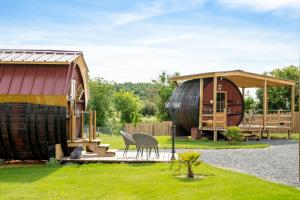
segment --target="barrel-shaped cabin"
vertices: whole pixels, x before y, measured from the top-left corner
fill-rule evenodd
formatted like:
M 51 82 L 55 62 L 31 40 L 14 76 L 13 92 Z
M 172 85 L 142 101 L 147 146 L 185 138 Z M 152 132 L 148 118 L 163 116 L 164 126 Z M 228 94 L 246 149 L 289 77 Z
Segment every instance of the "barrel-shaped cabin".
M 203 127 L 209 128 L 213 126 L 213 81 L 212 77 L 207 79 L 204 79 L 200 84 L 200 80 L 191 80 L 184 82 L 176 88 L 171 97 L 169 102 L 175 102 L 180 103 L 181 106 L 177 109 L 173 116 L 177 126 L 178 134 L 182 136 L 189 135 L 190 130 L 194 127 L 199 127 L 199 105 L 200 95 L 201 95 L 203 100 L 202 115 L 202 121 Z M 225 126 L 238 126 L 243 119 L 244 111 L 244 103 L 242 94 L 238 87 L 231 81 L 225 78 L 223 78 L 218 80 L 218 90 L 216 96 L 217 101 L 216 110 L 216 116 L 218 120 L 216 122 L 216 127 L 221 128 Z M 200 94 L 200 87 L 203 83 L 203 92 Z
M 247 72 L 239 70 L 232 71 L 214 72 L 172 77 L 171 81 L 175 82 L 178 87 L 174 91 L 169 100 L 169 104 L 180 105 L 177 109 L 170 113 L 177 128 L 176 134 L 179 136 L 187 136 L 191 134 L 191 129 L 199 128 L 200 132 L 205 131 L 210 131 L 214 133 L 214 140 L 217 140 L 217 133 L 226 131 L 228 126 L 239 126 L 244 131 L 257 131 L 269 133 L 269 130 L 286 130 L 290 134 L 293 129 L 294 119 L 295 81 L 286 80 Z M 268 94 L 267 92 L 269 87 L 289 87 L 291 90 L 291 110 L 284 114 L 281 113 L 277 115 L 268 112 Z M 244 106 L 244 94 L 245 88 L 263 88 L 264 93 L 263 104 L 263 110 L 261 115 L 251 116 L 249 118 L 245 117 Z
M 68 155 L 68 148 L 67 141 L 70 137 L 71 128 L 69 125 L 69 118 L 76 119 L 76 127 L 73 128 L 72 137 L 80 137 L 82 131 L 81 127 L 83 122 L 79 116 L 70 116 L 85 110 L 89 99 L 88 80 L 88 69 L 81 51 L 34 50 L 11 50 L 5 49 L 0 51 L 0 158 L 25 160 L 32 159 L 47 159 L 51 148 L 56 144 L 61 144 L 62 150 L 64 154 Z

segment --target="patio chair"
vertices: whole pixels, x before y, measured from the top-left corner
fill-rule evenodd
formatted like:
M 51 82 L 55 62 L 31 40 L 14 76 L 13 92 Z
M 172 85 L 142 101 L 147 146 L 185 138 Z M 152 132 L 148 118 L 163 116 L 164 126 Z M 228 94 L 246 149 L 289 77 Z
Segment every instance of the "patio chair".
M 136 145 L 136 144 L 132 137 L 129 133 L 122 131 L 120 131 L 121 134 L 123 138 L 125 145 L 125 147 L 123 155 L 124 157 L 127 153 L 130 145 Z
M 159 158 L 159 151 L 158 146 L 159 148 L 158 142 L 154 137 L 148 134 L 142 133 L 136 133 L 132 135 L 132 136 L 136 144 L 137 152 L 137 157 L 139 157 L 139 153 L 141 153 L 141 158 L 143 155 L 143 151 L 145 147 L 147 155 L 147 158 L 150 157 L 152 148 L 154 150 L 157 158 Z M 149 149 L 149 153 L 148 155 L 148 151 Z

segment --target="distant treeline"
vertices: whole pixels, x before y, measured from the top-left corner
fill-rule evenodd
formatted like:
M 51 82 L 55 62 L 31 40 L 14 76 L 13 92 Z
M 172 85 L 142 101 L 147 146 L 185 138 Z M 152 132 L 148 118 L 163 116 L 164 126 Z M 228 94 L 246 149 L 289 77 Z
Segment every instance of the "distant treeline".
M 146 118 L 150 118 L 163 121 L 164 120 L 169 120 L 170 118 L 167 111 L 164 107 L 165 103 L 169 98 L 175 86 L 169 81 L 170 75 L 164 72 L 162 72 L 156 79 L 149 83 L 133 83 L 129 82 L 121 83 L 109 82 L 99 77 L 89 80 L 89 83 L 91 98 L 89 102 L 89 109 L 97 110 L 97 126 L 111 126 L 120 123 L 122 124 L 127 123 L 136 123 Z M 178 76 L 178 73 L 173 74 Z

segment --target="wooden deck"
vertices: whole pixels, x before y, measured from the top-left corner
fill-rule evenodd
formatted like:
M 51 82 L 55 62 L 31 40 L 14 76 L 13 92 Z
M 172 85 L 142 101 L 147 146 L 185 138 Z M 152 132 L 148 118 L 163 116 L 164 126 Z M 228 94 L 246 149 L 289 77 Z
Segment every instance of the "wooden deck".
M 167 152 L 163 151 L 160 152 L 160 157 L 158 158 L 156 157 L 154 151 L 148 159 L 144 151 L 143 157 L 140 157 L 136 158 L 136 151 L 128 151 L 127 155 L 123 157 L 123 150 L 117 151 L 115 156 L 113 157 L 101 157 L 98 155 L 94 153 L 90 153 L 84 152 L 83 153 L 82 157 L 79 159 L 70 159 L 70 157 L 64 157 L 59 160 L 64 163 L 70 162 L 81 163 L 119 163 L 123 162 L 128 163 L 149 163 L 166 162 L 170 162 L 171 160 L 171 152 Z M 178 158 L 177 154 L 175 154 L 175 158 L 177 159 Z
M 92 144 L 100 144 L 101 140 L 102 139 L 94 139 L 90 141 L 88 139 L 82 138 L 80 139 L 74 139 L 73 141 L 69 140 L 67 141 L 68 145 L 68 147 L 77 147 L 78 145 L 87 146 L 91 145 Z

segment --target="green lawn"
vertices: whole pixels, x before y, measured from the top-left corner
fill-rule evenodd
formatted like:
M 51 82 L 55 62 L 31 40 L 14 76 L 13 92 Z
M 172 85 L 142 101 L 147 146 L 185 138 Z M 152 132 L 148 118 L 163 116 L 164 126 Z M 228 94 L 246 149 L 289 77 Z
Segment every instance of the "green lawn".
M 252 176 L 231 172 L 216 168 L 203 164 L 196 170 L 206 177 L 201 180 L 197 180 L 193 181 L 180 179 L 174 176 L 174 171 L 170 169 L 170 164 L 87 164 L 85 165 L 79 165 L 65 166 L 57 168 L 50 168 L 43 166 L 9 167 L 0 168 L 0 199 L 28 199 L 33 200 L 37 199 L 50 200 L 60 199 L 71 200 L 103 199 L 116 200 L 120 199 L 124 200 L 131 199 L 155 199 L 172 200 L 176 199 L 185 200 L 199 199 L 212 200 L 210 199 L 219 200 L 265 199 L 274 199 L 278 200 L 299 199 L 300 194 L 300 190 L 287 186 L 267 182 Z
M 272 139 L 287 139 L 288 136 L 287 133 L 272 133 L 270 134 L 271 138 Z M 299 135 L 298 133 L 294 133 L 293 135 L 292 133 L 291 139 L 293 140 L 297 140 L 299 139 Z M 263 135 L 266 137 L 266 134 Z
M 222 141 L 214 142 L 210 140 L 201 140 L 181 139 L 176 139 L 175 147 L 181 149 L 227 149 L 248 148 L 262 148 L 270 146 L 267 144 L 262 143 L 258 142 L 239 142 L 232 145 L 225 141 Z M 111 144 L 111 148 L 122 149 L 125 147 L 124 142 L 121 136 L 115 136 L 101 135 L 100 138 L 102 139 L 102 143 L 104 143 Z M 157 138 L 159 142 L 161 148 L 171 148 L 171 146 L 172 142 L 170 137 L 168 136 L 159 136 L 155 138 Z M 135 147 L 130 147 L 133 148 Z

